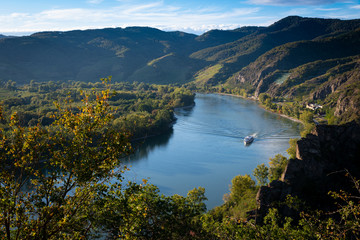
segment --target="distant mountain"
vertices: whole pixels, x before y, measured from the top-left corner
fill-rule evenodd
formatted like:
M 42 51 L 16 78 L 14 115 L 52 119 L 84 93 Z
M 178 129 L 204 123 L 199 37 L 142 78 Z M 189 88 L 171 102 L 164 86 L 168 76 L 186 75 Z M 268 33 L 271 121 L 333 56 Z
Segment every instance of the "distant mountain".
M 9 36 L 0 34 L 0 39 L 5 38 L 13 38 L 16 36 Z
M 180 32 L 165 32 L 151 28 L 132 27 L 123 29 L 122 28 L 64 32 L 43 32 L 34 34 L 30 36 L 8 39 L 0 39 L 0 67 L 1 77 L 4 81 L 10 79 L 20 83 L 26 83 L 31 80 L 40 81 L 61 80 L 98 81 L 101 77 L 112 75 L 116 81 L 124 81 L 131 77 L 134 72 L 145 66 L 151 61 L 171 53 L 183 56 L 188 55 L 198 47 L 194 43 L 197 36 Z M 147 76 L 139 76 L 138 81 L 156 81 L 156 79 L 147 79 Z M 193 69 L 189 67 L 190 74 Z M 168 78 L 168 83 L 172 80 Z
M 263 28 L 264 27 L 243 27 L 233 30 L 212 30 L 207 32 L 196 38 L 196 40 L 203 43 L 202 47 L 210 47 L 219 45 L 224 44 L 235 41 L 241 38 L 251 34 Z
M 226 43 L 241 37 L 245 34 L 236 30 L 226 32 L 224 37 L 217 31 L 210 32 L 206 35 L 200 37 L 182 32 L 165 32 L 157 29 L 145 27 L 129 27 L 124 29 L 120 28 L 62 32 L 44 32 L 36 33 L 30 36 L 14 38 L 6 38 L 0 39 L 0 79 L 6 81 L 10 79 L 19 83 L 27 83 L 31 80 L 40 81 L 64 81 L 68 80 L 87 81 L 98 81 L 101 77 L 112 75 L 115 81 L 140 81 L 154 83 L 184 83 L 189 81 L 196 72 L 207 64 L 204 60 L 189 58 L 191 53 L 205 47 L 213 46 L 219 43 Z
M 343 21 L 334 19 L 323 19 L 305 18 L 293 16 L 285 18 L 268 27 L 244 27 L 233 30 L 212 30 L 199 36 L 182 32 L 165 32 L 157 29 L 145 27 L 114 28 L 94 30 L 59 32 L 42 32 L 23 37 L 0 39 L 0 79 L 6 81 L 10 79 L 19 83 L 27 83 L 31 80 L 40 81 L 61 80 L 96 81 L 100 78 L 112 74 L 114 81 L 142 81 L 152 83 L 185 83 L 195 79 L 201 79 L 201 84 L 216 84 L 224 82 L 236 73 L 253 62 L 263 54 L 275 47 L 291 42 L 320 39 L 346 33 L 360 27 L 360 20 Z

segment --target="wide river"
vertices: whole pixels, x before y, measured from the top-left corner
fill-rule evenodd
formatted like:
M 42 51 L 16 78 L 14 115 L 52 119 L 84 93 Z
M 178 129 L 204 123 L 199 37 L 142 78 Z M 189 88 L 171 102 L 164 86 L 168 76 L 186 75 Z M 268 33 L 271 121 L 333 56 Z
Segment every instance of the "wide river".
M 289 146 L 288 140 L 299 136 L 301 125 L 288 119 L 266 111 L 258 106 L 255 102 L 236 97 L 213 94 L 196 94 L 194 107 L 175 110 L 177 119 L 172 131 L 167 134 L 147 139 L 132 157 L 129 163 L 131 169 L 125 175 L 125 179 L 139 182 L 143 179 L 149 178 L 149 182 L 158 186 L 161 192 L 166 195 L 179 194 L 185 196 L 189 190 L 201 186 L 205 188 L 208 200 L 206 203 L 208 210 L 223 203 L 223 194 L 228 193 L 231 179 L 237 175 L 252 174 L 253 169 L 259 164 L 268 163 L 269 159 L 279 153 L 287 155 L 286 150 Z M 244 146 L 243 138 L 248 135 L 252 135 L 256 138 L 250 146 Z

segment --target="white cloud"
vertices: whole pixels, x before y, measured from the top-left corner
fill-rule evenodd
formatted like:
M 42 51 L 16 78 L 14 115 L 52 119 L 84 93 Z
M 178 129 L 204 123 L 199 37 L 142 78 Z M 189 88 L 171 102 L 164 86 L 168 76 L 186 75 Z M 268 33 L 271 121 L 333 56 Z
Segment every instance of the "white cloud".
M 360 5 L 353 5 L 355 6 L 351 6 L 350 8 L 355 9 L 360 9 Z
M 310 16 L 312 14 L 312 10 L 311 10 L 307 8 L 292 8 L 291 10 L 284 12 L 284 17 L 287 16 Z
M 21 31 L 25 32 L 44 31 L 61 31 L 77 29 L 96 28 L 101 28 L 113 26 L 148 26 L 171 30 L 187 30 L 191 32 L 198 32 L 208 30 L 215 28 L 226 29 L 239 27 L 240 23 L 249 21 L 259 11 L 259 7 L 249 8 L 236 8 L 225 10 L 221 7 L 210 6 L 206 10 L 200 7 L 196 9 L 189 9 L 173 5 L 167 5 L 162 1 L 150 2 L 141 4 L 131 3 L 126 0 L 122 0 L 116 7 L 108 8 L 78 8 L 60 9 L 60 8 L 45 10 L 34 14 L 24 13 L 14 13 L 0 16 L 1 25 L 0 32 L 8 32 Z
M 338 2 L 345 2 L 341 0 L 289 0 L 248 0 L 248 2 L 252 4 L 263 5 L 285 6 L 305 5 L 323 5 L 330 4 Z
M 321 11 L 337 11 L 342 9 L 336 8 L 316 8 L 316 10 Z
M 142 12 L 149 10 L 154 10 L 158 8 L 163 6 L 162 2 L 153 2 L 153 3 L 137 5 L 131 6 L 123 12 L 129 14 L 133 13 L 137 13 Z
M 36 15 L 38 19 L 49 20 L 80 20 L 87 16 L 92 15 L 93 15 L 92 11 L 80 8 L 77 8 L 73 9 L 60 9 L 48 10 L 41 12 L 40 13 Z
M 103 2 L 105 0 L 88 0 L 88 3 L 93 4 L 99 4 Z

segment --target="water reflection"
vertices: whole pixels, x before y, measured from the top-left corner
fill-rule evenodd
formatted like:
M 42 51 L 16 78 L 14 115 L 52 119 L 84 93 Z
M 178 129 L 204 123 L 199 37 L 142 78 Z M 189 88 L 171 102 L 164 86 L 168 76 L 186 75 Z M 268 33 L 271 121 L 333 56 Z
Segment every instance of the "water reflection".
M 149 154 L 154 151 L 166 148 L 168 143 L 173 136 L 174 131 L 172 127 L 171 129 L 170 129 L 166 132 L 158 136 L 147 138 L 141 141 L 139 141 L 133 144 L 134 148 L 136 149 L 134 154 L 128 158 L 127 164 L 128 163 L 129 163 L 133 164 L 140 160 L 142 160 L 147 159 Z M 194 107 L 195 106 L 188 106 L 190 107 L 176 108 L 174 112 L 177 117 L 181 116 L 182 117 L 190 117 L 193 111 Z M 173 124 L 176 124 L 176 120 L 175 123 Z
M 168 131 L 158 136 L 147 138 L 142 141 L 139 141 L 133 144 L 133 146 L 135 149 L 135 153 L 128 158 L 128 163 L 132 164 L 140 160 L 142 160 L 147 159 L 149 154 L 154 151 L 164 148 L 166 148 L 169 141 L 172 138 L 173 134 L 173 129 L 169 129 Z
M 190 117 L 192 115 L 195 105 L 191 106 L 179 108 L 176 108 L 175 111 L 174 111 L 176 115 L 181 116 Z

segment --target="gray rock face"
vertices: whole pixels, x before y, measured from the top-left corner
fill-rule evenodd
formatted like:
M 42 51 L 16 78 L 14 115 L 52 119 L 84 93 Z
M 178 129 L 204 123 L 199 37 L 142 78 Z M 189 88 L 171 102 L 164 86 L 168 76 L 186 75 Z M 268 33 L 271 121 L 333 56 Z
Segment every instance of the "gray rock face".
M 332 81 L 330 80 L 316 91 L 311 94 L 310 97 L 313 100 L 321 99 L 325 99 L 326 97 L 332 93 L 333 93 L 341 86 L 348 81 L 349 77 L 347 74 L 344 74 L 333 80 Z
M 360 89 L 354 89 L 354 91 L 350 94 L 344 93 L 339 96 L 336 106 L 335 112 L 335 116 L 339 116 L 353 114 L 359 116 L 360 112 L 359 99 L 358 94 L 360 94 Z
M 285 201 L 287 195 L 296 196 L 303 201 L 309 207 L 313 209 L 320 209 L 326 211 L 334 211 L 333 199 L 328 194 L 329 191 L 338 191 L 341 189 L 350 192 L 353 190 L 353 185 L 349 178 L 344 176 L 347 169 L 356 179 L 360 179 L 360 125 L 354 122 L 338 126 L 318 125 L 312 133 L 298 141 L 297 146 L 296 159 L 290 159 L 280 181 L 274 181 L 267 186 L 261 187 L 257 195 L 257 200 L 259 205 L 257 222 L 261 223 L 269 208 L 277 206 L 280 212 L 284 216 L 289 216 L 296 219 L 297 215 L 296 211 L 278 203 Z

